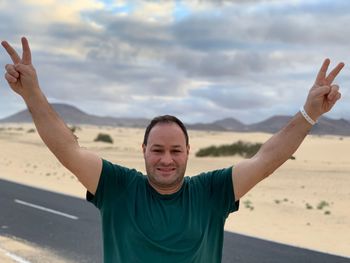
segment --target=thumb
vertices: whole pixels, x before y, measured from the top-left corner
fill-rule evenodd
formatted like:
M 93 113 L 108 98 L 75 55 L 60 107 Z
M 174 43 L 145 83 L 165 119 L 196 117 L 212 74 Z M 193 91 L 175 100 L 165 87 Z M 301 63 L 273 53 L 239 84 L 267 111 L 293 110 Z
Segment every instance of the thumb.
M 321 96 L 325 96 L 326 95 L 331 91 L 331 87 L 327 85 L 325 86 L 320 86 L 315 89 L 314 93 L 317 97 Z
M 15 67 L 16 71 L 17 71 L 23 76 L 32 76 L 36 75 L 35 70 L 32 66 L 28 65 L 26 65 L 19 63 L 20 64 L 16 64 Z
M 23 74 L 24 73 L 26 73 L 28 71 L 26 66 L 22 64 L 15 64 L 14 66 L 16 70 L 17 71 Z
M 16 71 L 20 73 L 19 79 L 23 86 L 28 87 L 39 87 L 38 79 L 37 76 L 35 68 L 31 65 L 27 65 L 20 63 L 19 63 L 15 65 L 15 67 Z

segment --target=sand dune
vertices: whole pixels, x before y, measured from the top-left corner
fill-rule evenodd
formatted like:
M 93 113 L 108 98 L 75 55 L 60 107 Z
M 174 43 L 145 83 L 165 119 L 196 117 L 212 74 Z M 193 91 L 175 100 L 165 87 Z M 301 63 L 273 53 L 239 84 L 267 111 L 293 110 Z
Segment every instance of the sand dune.
M 350 137 L 328 136 L 308 136 L 303 144 L 295 154 L 296 160 L 289 160 L 276 172 L 257 186 L 242 199 L 239 213 L 231 214 L 226 223 L 226 230 L 254 236 L 316 250 L 350 257 L 350 154 Z M 0 128 L 0 178 L 84 198 L 85 191 L 76 178 L 60 164 L 42 143 L 37 133 L 27 133 L 34 125 L 25 124 L 2 124 Z M 143 129 L 80 126 L 76 133 L 79 138 L 80 145 L 94 151 L 102 157 L 116 163 L 135 168 L 144 172 L 144 164 L 141 152 L 141 144 L 143 137 Z M 259 133 L 235 133 L 190 131 L 191 154 L 188 166 L 187 175 L 191 176 L 203 171 L 230 166 L 240 161 L 241 157 L 209 158 L 197 158 L 193 155 L 201 147 L 230 143 L 240 140 L 252 142 L 264 142 L 272 135 Z M 110 144 L 92 141 L 99 132 L 109 133 L 113 138 L 115 144 Z

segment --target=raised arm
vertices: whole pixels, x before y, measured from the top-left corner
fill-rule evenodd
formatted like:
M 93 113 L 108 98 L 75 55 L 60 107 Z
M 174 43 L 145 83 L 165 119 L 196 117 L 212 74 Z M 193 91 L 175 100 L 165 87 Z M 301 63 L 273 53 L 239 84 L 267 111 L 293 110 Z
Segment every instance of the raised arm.
M 1 43 L 11 57 L 13 64 L 7 64 L 5 67 L 6 71 L 5 78 L 12 90 L 19 94 L 24 100 L 31 114 L 36 127 L 40 136 L 49 149 L 66 168 L 72 172 L 91 193 L 95 193 L 99 179 L 102 166 L 102 161 L 100 157 L 80 147 L 74 135 L 64 122 L 49 104 L 45 96 L 40 88 L 37 76 L 36 71 L 32 64 L 30 47 L 26 38 L 21 38 L 22 43 L 23 53 L 21 58 L 10 44 L 5 41 Z
M 256 155 L 251 158 L 238 163 L 233 170 L 233 184 L 236 201 L 244 195 L 259 182 L 271 174 L 287 160 L 288 160 L 298 148 L 310 130 L 312 126 L 299 111 L 287 125 L 265 142 Z M 323 64 L 318 74 L 314 85 L 310 90 L 306 101 L 304 107 L 306 113 L 314 122 L 323 114 L 331 110 L 337 101 L 341 96 L 338 85 L 332 84 L 335 78 L 344 66 L 341 62 L 327 75 L 327 70 L 330 63 L 329 59 L 326 59 Z

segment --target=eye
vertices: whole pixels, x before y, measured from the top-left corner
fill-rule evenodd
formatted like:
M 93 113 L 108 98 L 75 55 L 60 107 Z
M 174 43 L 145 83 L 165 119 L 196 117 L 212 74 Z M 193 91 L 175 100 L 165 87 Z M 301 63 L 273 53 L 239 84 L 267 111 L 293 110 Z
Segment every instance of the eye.
M 163 151 L 160 149 L 153 149 L 152 152 L 157 153 L 161 153 Z

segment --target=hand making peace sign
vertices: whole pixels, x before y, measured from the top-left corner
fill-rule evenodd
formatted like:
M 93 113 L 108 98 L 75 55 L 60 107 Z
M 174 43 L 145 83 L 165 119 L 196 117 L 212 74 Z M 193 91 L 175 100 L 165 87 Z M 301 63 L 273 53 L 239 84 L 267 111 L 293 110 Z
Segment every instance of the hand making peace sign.
M 6 71 L 5 78 L 10 86 L 13 90 L 24 98 L 28 98 L 28 97 L 36 92 L 40 91 L 37 76 L 35 69 L 32 64 L 31 57 L 31 53 L 28 41 L 24 36 L 21 40 L 23 49 L 22 58 L 18 55 L 14 48 L 6 41 L 0 42 L 10 56 L 14 64 L 7 64 L 5 67 Z
M 344 63 L 339 63 L 327 76 L 327 71 L 330 63 L 330 59 L 325 59 L 317 76 L 315 82 L 313 86 L 310 90 L 304 107 L 306 111 L 311 118 L 316 121 L 321 115 L 331 110 L 335 103 L 340 99 L 341 95 L 339 91 L 339 86 L 335 84 L 332 84 L 334 80 L 338 74 L 344 66 Z

